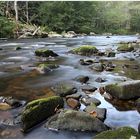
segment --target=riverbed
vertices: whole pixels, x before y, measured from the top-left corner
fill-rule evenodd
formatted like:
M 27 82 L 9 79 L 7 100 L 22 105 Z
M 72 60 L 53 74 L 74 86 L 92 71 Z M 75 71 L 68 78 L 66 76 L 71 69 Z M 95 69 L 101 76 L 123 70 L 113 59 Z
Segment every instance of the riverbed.
M 127 69 L 110 72 L 110 71 L 97 72 L 92 70 L 87 66 L 80 65 L 79 60 L 82 59 L 110 60 L 114 64 L 122 66 L 124 64 L 136 64 L 140 67 L 140 57 L 135 57 L 134 52 L 118 53 L 116 50 L 119 42 L 124 41 L 133 41 L 137 40 L 138 36 L 111 36 L 110 38 L 106 38 L 106 36 L 84 36 L 86 37 L 70 38 L 54 38 L 26 39 L 16 40 L 12 39 L 6 40 L 0 40 L 0 81 L 0 96 L 10 96 L 27 102 L 36 99 L 52 96 L 55 95 L 51 89 L 52 86 L 62 82 L 67 83 L 65 82 L 72 83 L 78 88 L 79 92 L 82 92 L 80 88 L 82 85 L 72 79 L 80 75 L 84 75 L 89 76 L 90 80 L 89 79 L 88 85 L 94 86 L 98 88 L 112 83 L 116 83 L 131 79 L 137 80 L 140 79 L 140 70 L 129 70 Z M 95 133 L 83 132 L 74 132 L 64 131 L 54 132 L 45 128 L 44 127 L 44 122 L 35 128 L 31 132 L 24 134 L 19 130 L 21 129 L 19 124 L 13 124 L 12 121 L 15 116 L 21 111 L 23 107 L 18 108 L 5 111 L 0 111 L 0 138 L 25 138 L 40 139 L 44 138 L 49 139 L 65 139 L 69 138 L 82 139 L 90 138 L 94 137 Z M 99 107 L 107 109 L 107 116 L 105 122 L 109 127 L 116 128 L 122 126 L 131 126 L 137 130 L 140 119 L 140 113 L 136 109 L 132 107 L 128 108 L 123 104 L 115 106 L 103 98 L 97 90 L 97 91 L 90 94 L 91 97 L 95 97 L 101 101 L 101 105 Z M 34 68 L 36 65 L 41 63 L 45 60 L 34 55 L 35 50 L 41 48 L 47 48 L 52 50 L 59 55 L 56 59 L 52 58 L 49 59 L 60 67 L 46 74 L 41 74 L 36 72 Z M 67 53 L 72 49 L 82 45 L 92 45 L 96 46 L 98 50 L 103 51 L 110 49 L 116 52 L 116 57 L 94 56 L 83 56 Z M 99 76 L 107 80 L 103 83 L 99 83 L 95 81 Z M 19 45 L 22 49 L 18 50 L 14 50 Z M 131 59 L 135 59 L 132 62 Z

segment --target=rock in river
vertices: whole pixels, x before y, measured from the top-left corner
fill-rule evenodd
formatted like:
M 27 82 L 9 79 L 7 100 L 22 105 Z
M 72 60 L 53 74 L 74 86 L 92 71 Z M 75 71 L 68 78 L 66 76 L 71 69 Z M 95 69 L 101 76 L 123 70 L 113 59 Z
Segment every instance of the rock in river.
M 75 80 L 83 84 L 83 83 L 87 83 L 89 81 L 89 77 L 87 76 L 81 76 L 83 75 L 76 77 Z
M 93 104 L 95 104 L 97 106 L 101 104 L 100 100 L 96 99 L 97 98 L 93 98 L 86 96 L 88 97 L 83 97 L 81 100 L 82 103 L 87 106 Z
M 84 110 L 91 115 L 93 114 L 91 113 L 96 113 L 96 117 L 102 121 L 104 121 L 106 118 L 106 112 L 107 112 L 105 108 L 98 108 L 93 104 L 88 106 L 84 109 Z
M 104 67 L 102 63 L 96 63 L 91 66 L 89 67 L 92 69 L 96 71 L 101 72 L 104 70 Z
M 15 99 L 11 97 L 6 97 L 5 99 L 4 97 L 4 102 L 11 106 L 13 108 L 19 107 L 23 105 L 23 102 L 17 99 Z
M 73 109 L 79 109 L 81 105 L 79 101 L 75 99 L 71 98 L 69 98 L 65 101 L 67 101 L 68 106 L 72 108 Z
M 64 102 L 62 98 L 58 96 L 51 96 L 53 97 L 46 98 L 35 100 L 31 102 L 29 102 L 23 111 L 21 115 L 21 120 L 23 125 L 22 126 L 24 132 L 27 132 L 28 130 L 29 129 L 36 125 L 42 121 L 55 114 L 57 108 L 63 108 L 64 104 Z
M 140 139 L 140 136 L 136 130 L 130 127 L 120 127 L 122 128 L 118 128 L 117 130 L 110 130 L 102 132 L 98 134 L 93 138 L 95 139 L 131 139 L 132 137 L 136 139 Z
M 37 68 L 38 71 L 42 74 L 48 73 L 49 72 L 53 69 L 55 69 L 59 67 L 58 65 L 54 64 L 40 64 Z
M 54 87 L 52 87 L 52 90 L 58 95 L 62 97 L 67 97 L 65 96 L 69 95 L 73 94 L 77 92 L 77 88 L 71 84 L 67 83 L 62 83 L 60 84 L 59 84 Z
M 112 96 L 117 98 L 126 100 L 135 98 L 139 98 L 140 96 L 140 80 L 133 80 L 129 81 L 126 81 L 121 83 L 108 85 L 105 87 L 106 92 L 112 95 Z
M 58 114 L 54 116 L 46 123 L 46 127 L 48 128 L 60 130 L 64 130 L 81 131 L 92 131 L 99 132 L 103 131 L 108 130 L 108 128 L 103 122 L 98 119 L 93 117 L 87 113 L 86 112 L 70 110 L 64 110 L 62 111 Z
M 117 49 L 118 51 L 125 52 L 130 52 L 134 50 L 134 46 L 133 48 L 132 44 L 126 44 L 128 43 L 124 44 L 120 44 L 118 48 Z
M 106 82 L 106 80 L 100 77 L 98 77 L 95 81 L 100 83 L 105 82 Z
M 88 94 L 89 93 L 96 91 L 98 89 L 96 87 L 88 85 L 85 85 L 81 87 L 83 89 L 81 90 Z
M 71 53 L 80 55 L 89 56 L 90 56 L 97 53 L 98 51 L 98 50 L 95 46 L 91 46 L 87 45 L 86 46 L 82 46 L 74 49 L 70 51 Z
M 50 57 L 48 56 L 55 57 L 59 55 L 57 54 L 51 50 L 47 49 L 37 49 L 35 52 L 36 57 L 37 56 L 48 57 Z

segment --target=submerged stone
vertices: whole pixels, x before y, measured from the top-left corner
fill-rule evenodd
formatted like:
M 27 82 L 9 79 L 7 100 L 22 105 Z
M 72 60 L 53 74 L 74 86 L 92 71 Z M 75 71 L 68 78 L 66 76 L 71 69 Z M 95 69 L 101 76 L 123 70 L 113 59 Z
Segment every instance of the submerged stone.
M 0 110 L 8 110 L 12 108 L 11 106 L 6 103 L 0 103 Z
M 37 49 L 35 52 L 36 57 L 37 56 L 48 57 L 50 57 L 48 56 L 55 57 L 59 55 L 57 54 L 51 50 L 47 49 Z
M 81 131 L 92 131 L 99 132 L 103 131 L 108 130 L 108 128 L 103 122 L 98 119 L 93 117 L 87 113 L 86 112 L 70 110 L 64 110 L 62 111 L 58 114 L 52 117 L 46 124 L 47 129 L 48 128 L 51 128 L 59 130 L 69 130 L 76 131 L 74 130 Z
M 55 114 L 57 108 L 63 108 L 64 104 L 64 102 L 62 98 L 58 96 L 54 96 L 50 97 L 36 100 L 33 101 L 28 103 L 25 108 L 21 114 L 21 120 L 23 125 L 22 126 L 24 132 L 27 132 L 28 130 L 29 129 L 46 119 L 51 116 Z
M 105 87 L 106 92 L 112 95 L 112 96 L 117 98 L 126 100 L 135 98 L 139 98 L 140 96 L 140 80 L 134 80 L 130 81 L 126 81 L 121 83 L 108 85 Z
M 99 51 L 98 50 L 95 46 L 90 46 L 86 45 L 88 46 L 82 46 L 78 48 L 76 48 L 70 51 L 70 52 L 75 54 L 89 56 L 95 54 Z
M 102 132 L 98 134 L 93 138 L 96 139 L 129 139 L 133 137 L 136 137 L 134 138 L 139 139 L 140 137 L 140 136 L 136 130 L 130 127 L 120 127 L 122 128 L 118 128 L 117 130 L 110 130 Z
M 77 88 L 71 84 L 67 83 L 62 83 L 60 84 L 59 84 L 52 88 L 53 91 L 58 95 L 62 97 L 66 97 L 67 95 L 71 95 L 77 92 Z
M 87 76 L 81 76 L 83 75 L 76 77 L 75 80 L 83 84 L 83 83 L 87 83 L 89 81 L 89 77 Z
M 55 69 L 59 67 L 58 65 L 54 64 L 40 64 L 37 68 L 38 71 L 43 74 L 50 72 L 52 69 Z

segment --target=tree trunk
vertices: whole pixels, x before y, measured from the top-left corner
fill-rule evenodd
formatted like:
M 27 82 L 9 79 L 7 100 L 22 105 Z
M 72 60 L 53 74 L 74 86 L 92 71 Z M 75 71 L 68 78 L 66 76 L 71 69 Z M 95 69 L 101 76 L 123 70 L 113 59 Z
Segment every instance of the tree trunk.
M 27 21 L 26 21 L 28 25 L 29 21 L 29 17 L 28 6 L 28 1 L 26 1 L 26 17 Z
M 15 16 L 15 19 L 17 23 L 18 21 L 18 13 L 17 4 L 17 0 L 15 0 L 14 3 Z
M 15 31 L 16 33 L 17 38 L 19 36 L 19 32 L 18 21 L 18 11 L 17 4 L 17 0 L 14 0 L 14 5 L 15 15 L 16 27 Z

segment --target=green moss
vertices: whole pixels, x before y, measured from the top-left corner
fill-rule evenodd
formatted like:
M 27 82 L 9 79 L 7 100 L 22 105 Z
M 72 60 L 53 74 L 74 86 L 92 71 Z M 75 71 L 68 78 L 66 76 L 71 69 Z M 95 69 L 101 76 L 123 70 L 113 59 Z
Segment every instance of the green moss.
M 130 127 L 123 127 L 121 128 L 120 128 L 116 130 L 110 130 L 102 132 L 101 133 L 96 135 L 94 138 L 95 139 L 128 139 L 132 136 L 136 137 L 137 139 L 140 138 L 140 136 L 136 130 Z
M 55 53 L 51 50 L 47 49 L 39 49 L 35 51 L 35 55 L 37 56 L 48 57 L 50 56 L 55 57 L 59 55 Z
M 39 64 L 39 66 L 37 67 L 43 68 L 47 68 L 54 69 L 59 67 L 59 66 L 55 64 L 51 64 L 45 63 L 43 64 Z
M 62 98 L 58 96 L 54 96 L 52 97 L 51 97 L 35 100 L 27 104 L 26 108 L 25 109 L 22 113 L 21 119 L 23 124 L 23 131 L 25 132 L 29 129 L 42 121 L 46 119 L 52 115 L 55 114 L 55 109 L 56 107 L 61 108 L 64 106 L 64 103 Z
M 118 48 L 116 49 L 119 51 L 125 51 L 129 52 L 134 50 L 134 47 L 130 44 L 120 44 Z
M 90 46 L 86 45 L 88 46 L 82 46 L 78 48 L 73 49 L 71 52 L 76 54 L 83 55 L 92 55 L 98 52 L 98 49 L 94 46 Z

